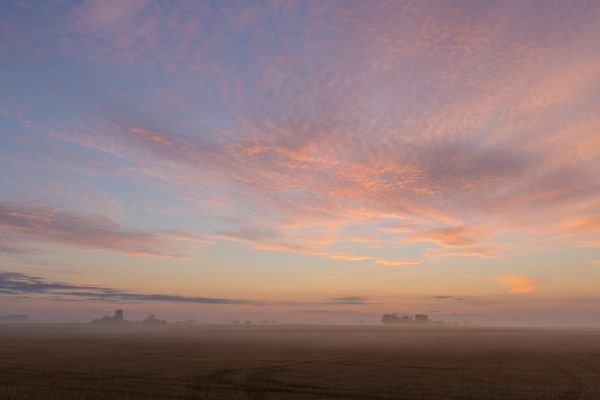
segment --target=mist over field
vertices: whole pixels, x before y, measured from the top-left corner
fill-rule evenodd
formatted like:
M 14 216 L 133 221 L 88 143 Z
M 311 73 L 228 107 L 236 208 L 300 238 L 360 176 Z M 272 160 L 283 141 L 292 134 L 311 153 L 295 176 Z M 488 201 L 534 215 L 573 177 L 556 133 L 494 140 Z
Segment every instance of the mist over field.
M 597 399 L 600 394 L 600 330 L 433 327 L 268 326 L 159 326 L 143 327 L 135 326 L 45 325 L 33 329 L 17 325 L 0 329 L 0 398 L 5 399 L 266 399 L 551 399 Z

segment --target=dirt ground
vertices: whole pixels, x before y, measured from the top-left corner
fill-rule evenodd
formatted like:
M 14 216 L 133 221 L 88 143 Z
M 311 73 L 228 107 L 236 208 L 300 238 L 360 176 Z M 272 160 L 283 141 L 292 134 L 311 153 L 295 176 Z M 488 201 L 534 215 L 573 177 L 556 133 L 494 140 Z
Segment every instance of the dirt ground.
M 165 326 L 153 328 L 126 326 L 116 328 L 85 325 L 39 325 L 7 326 L 0 326 L 0 399 L 328 399 L 600 399 L 600 330 L 572 329 L 516 329 L 432 327 L 410 328 L 379 326 L 346 327 L 342 326 Z

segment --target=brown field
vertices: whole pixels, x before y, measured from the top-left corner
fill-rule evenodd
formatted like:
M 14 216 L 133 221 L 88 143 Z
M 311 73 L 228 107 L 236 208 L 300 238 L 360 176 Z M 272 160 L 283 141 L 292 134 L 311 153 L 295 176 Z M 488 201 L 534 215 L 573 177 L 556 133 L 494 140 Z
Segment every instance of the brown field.
M 333 327 L 299 326 L 259 326 L 237 327 L 222 326 L 158 327 L 150 329 L 133 326 L 110 328 L 72 325 L 68 326 L 0 326 L 0 399 L 325 399 L 329 398 L 350 399 L 600 399 L 600 330 L 456 328 Z

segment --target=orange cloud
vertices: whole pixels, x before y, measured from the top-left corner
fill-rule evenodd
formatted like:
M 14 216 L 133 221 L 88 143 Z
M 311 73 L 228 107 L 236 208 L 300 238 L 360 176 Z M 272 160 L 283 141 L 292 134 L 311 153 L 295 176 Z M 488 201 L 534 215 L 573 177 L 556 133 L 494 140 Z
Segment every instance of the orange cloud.
M 593 260 L 588 262 L 587 265 L 594 266 L 600 266 L 600 259 L 598 260 Z
M 371 259 L 369 258 L 371 257 L 354 254 L 346 253 L 335 253 L 337 254 L 332 254 L 328 255 L 328 258 L 340 260 L 353 261 L 361 261 Z
M 521 294 L 526 293 L 530 293 L 535 291 L 539 282 L 534 278 L 525 276 L 507 275 L 493 277 L 494 279 L 506 287 L 510 289 L 510 293 Z
M 498 245 L 487 245 L 485 246 L 474 246 L 457 249 L 435 248 L 429 248 L 425 250 L 424 255 L 429 258 L 458 256 L 463 257 L 472 257 L 489 258 L 493 258 L 497 257 L 497 252 L 503 247 Z
M 571 219 L 564 223 L 564 227 L 570 232 L 576 234 L 591 234 L 600 232 L 600 216 L 587 216 L 585 217 Z
M 333 253 L 322 247 L 308 246 L 301 244 L 295 244 L 275 239 L 276 235 L 272 232 L 265 232 L 248 229 L 237 232 L 229 232 L 223 231 L 219 233 L 211 235 L 212 238 L 219 239 L 237 241 L 247 243 L 258 249 L 273 251 L 279 251 L 306 254 L 335 260 L 354 261 L 362 261 L 371 259 L 371 257 L 352 253 Z M 321 243 L 320 239 L 316 241 L 304 240 L 310 243 L 315 244 Z M 328 239 L 325 243 L 331 243 Z
M 418 265 L 422 263 L 423 261 L 419 259 L 377 259 L 375 262 L 382 265 L 389 266 L 414 265 Z
M 131 128 L 131 132 L 137 135 L 139 135 L 154 142 L 162 143 L 166 145 L 171 144 L 171 140 L 169 136 L 162 133 L 156 132 L 151 131 L 143 128 L 133 127 L 135 128 Z
M 458 226 L 454 227 L 447 227 L 435 229 L 421 230 L 413 231 L 406 235 L 407 241 L 418 242 L 432 242 L 447 247 L 466 247 L 471 246 L 482 240 L 481 234 L 472 228 L 464 226 Z

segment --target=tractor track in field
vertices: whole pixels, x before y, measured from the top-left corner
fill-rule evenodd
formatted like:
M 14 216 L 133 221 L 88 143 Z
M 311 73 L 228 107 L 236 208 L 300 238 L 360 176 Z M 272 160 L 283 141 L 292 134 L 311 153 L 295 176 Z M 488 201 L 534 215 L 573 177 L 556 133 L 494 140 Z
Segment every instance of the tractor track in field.
M 535 356 L 538 360 L 555 370 L 567 380 L 570 384 L 563 394 L 562 399 L 567 400 L 576 400 L 581 398 L 587 389 L 587 386 L 584 380 L 569 369 L 563 366 L 563 363 L 552 360 L 550 356 L 540 353 L 536 351 L 532 351 L 531 354 Z

